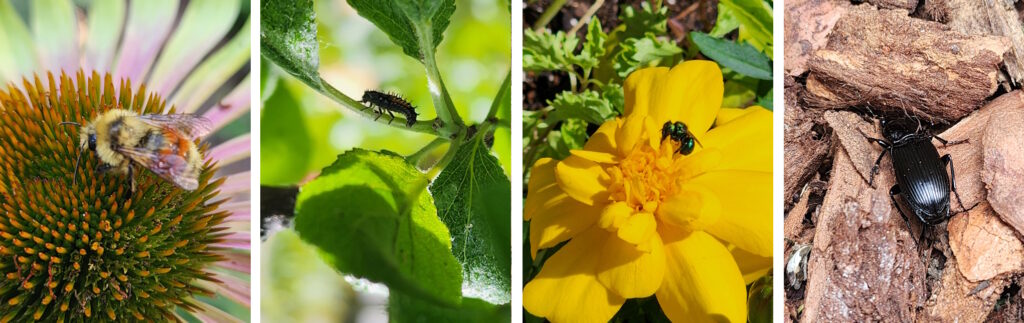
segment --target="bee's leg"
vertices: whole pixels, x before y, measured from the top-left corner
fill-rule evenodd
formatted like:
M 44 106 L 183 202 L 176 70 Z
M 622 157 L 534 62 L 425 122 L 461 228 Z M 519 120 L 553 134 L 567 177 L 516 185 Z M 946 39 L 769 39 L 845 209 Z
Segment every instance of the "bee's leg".
M 383 114 L 384 113 L 380 111 L 382 110 L 377 110 L 375 111 L 376 115 L 376 118 L 374 118 L 374 121 L 377 121 Z
M 136 189 L 137 184 L 134 175 L 134 168 L 131 163 L 127 163 L 127 175 L 129 179 L 130 185 L 125 197 L 126 199 L 131 197 Z
M 388 123 L 389 125 L 394 121 L 395 117 L 392 111 L 388 110 L 387 113 L 389 114 L 390 118 L 389 122 Z
M 106 163 L 100 163 L 96 168 L 96 172 L 100 174 L 104 174 L 112 170 L 113 168 L 114 167 Z

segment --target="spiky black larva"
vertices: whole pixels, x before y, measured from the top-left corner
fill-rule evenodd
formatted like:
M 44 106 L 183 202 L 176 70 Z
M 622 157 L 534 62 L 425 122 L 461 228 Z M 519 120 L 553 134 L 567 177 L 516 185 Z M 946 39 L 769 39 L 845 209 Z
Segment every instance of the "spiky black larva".
M 363 95 L 361 103 L 369 104 L 368 108 L 375 109 L 377 116 L 374 120 L 379 119 L 386 111 L 391 117 L 389 124 L 394 120 L 394 113 L 405 115 L 407 127 L 411 127 L 416 121 L 418 114 L 409 102 L 397 95 L 371 90 L 366 90 Z

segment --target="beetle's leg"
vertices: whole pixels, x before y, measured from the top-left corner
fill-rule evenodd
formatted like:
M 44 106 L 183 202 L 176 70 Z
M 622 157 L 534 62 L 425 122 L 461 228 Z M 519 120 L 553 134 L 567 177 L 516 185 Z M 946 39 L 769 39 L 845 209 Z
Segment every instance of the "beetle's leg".
M 375 112 L 376 114 L 376 118 L 375 116 L 374 121 L 377 121 L 383 114 L 380 110 L 376 110 Z
M 969 143 L 969 138 L 950 142 L 947 140 L 938 136 L 939 135 L 932 135 L 932 137 L 939 141 L 939 142 L 943 144 L 943 146 L 956 145 L 965 143 Z
M 389 122 L 388 123 L 389 125 L 394 121 L 395 117 L 392 111 L 388 110 L 387 113 L 389 114 L 390 118 Z
M 957 199 L 957 201 L 963 211 L 968 210 L 964 206 L 957 190 L 955 182 L 955 173 L 953 165 L 950 154 L 945 155 L 940 158 L 948 167 L 950 172 L 951 182 L 951 187 L 953 192 Z
M 874 176 L 878 173 L 880 165 L 881 159 L 885 156 L 888 151 L 888 149 L 883 149 L 882 153 L 879 155 L 874 164 L 871 170 L 869 177 L 869 184 L 872 188 L 874 187 L 873 182 Z
M 909 219 L 900 207 L 895 197 L 896 195 L 901 194 L 901 191 L 898 185 L 893 185 L 890 189 L 889 194 L 893 204 L 893 207 L 896 208 L 899 213 L 904 221 L 907 227 L 908 233 L 913 234 L 913 231 L 909 223 Z

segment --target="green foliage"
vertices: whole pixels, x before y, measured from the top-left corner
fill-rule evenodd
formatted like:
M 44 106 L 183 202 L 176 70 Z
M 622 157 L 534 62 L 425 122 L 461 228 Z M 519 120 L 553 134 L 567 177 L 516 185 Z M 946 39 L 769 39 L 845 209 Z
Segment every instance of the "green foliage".
M 741 44 L 714 37 L 700 32 L 691 32 L 690 35 L 693 41 L 699 48 L 702 54 L 714 60 L 724 67 L 729 68 L 741 74 L 755 78 L 765 80 L 772 80 L 772 65 L 770 59 L 753 47 L 745 43 Z
M 573 52 L 578 44 L 579 40 L 575 35 L 567 35 L 563 32 L 552 34 L 546 30 L 538 32 L 529 29 L 524 31 L 523 50 L 523 66 L 526 71 L 568 71 L 572 69 L 572 65 L 571 61 L 574 56 Z
M 772 57 L 772 30 L 773 26 L 772 9 L 770 5 L 763 0 L 721 0 L 719 3 L 719 21 L 722 21 L 724 15 L 728 19 L 735 19 L 739 32 L 739 36 L 738 40 L 747 42 L 760 51 L 764 52 L 770 57 Z
M 748 321 L 752 323 L 765 323 L 772 322 L 772 309 L 773 299 L 772 276 L 769 274 L 752 283 L 748 288 Z
M 462 275 L 461 267 L 451 252 L 451 242 L 448 230 L 436 215 L 433 199 L 426 191 L 429 179 L 398 155 L 355 149 L 339 156 L 336 162 L 322 171 L 320 176 L 303 186 L 296 200 L 295 229 L 305 241 L 319 248 L 327 262 L 342 272 L 387 284 L 390 289 L 443 304 L 453 305 L 460 303 Z
M 591 123 L 600 124 L 609 119 L 615 115 L 615 111 L 610 102 L 595 91 L 587 90 L 581 93 L 563 92 L 558 94 L 555 99 L 548 103 L 555 109 L 548 117 L 546 122 L 553 124 L 559 121 L 570 118 L 579 118 Z
M 486 294 L 488 301 L 504 303 L 510 301 L 511 271 L 511 251 L 509 245 L 511 227 L 509 222 L 511 189 L 509 180 L 505 175 L 496 158 L 491 155 L 484 141 L 485 133 L 478 133 L 475 137 L 458 148 L 451 163 L 440 173 L 430 187 L 430 191 L 434 197 L 438 216 L 451 229 L 453 253 L 465 269 L 465 283 L 474 290 Z
M 319 65 L 319 48 L 316 36 L 316 15 L 313 9 L 313 0 L 266 0 L 261 3 L 261 55 L 269 59 L 300 80 L 314 88 L 321 88 L 318 69 Z
M 641 38 L 630 38 L 621 43 L 621 49 L 615 57 L 614 66 L 616 73 L 620 78 L 624 78 L 634 71 L 640 68 L 652 66 L 656 66 L 664 59 L 672 57 L 679 54 L 683 51 L 671 40 L 659 38 L 654 33 L 647 33 Z
M 404 53 L 409 56 L 422 61 L 427 51 L 433 52 L 442 40 L 444 31 L 447 27 L 451 16 L 455 10 L 454 0 L 433 1 L 411 0 L 384 1 L 370 0 L 348 0 L 348 2 L 360 15 L 376 25 L 379 29 L 385 32 L 393 42 L 403 48 Z
M 474 298 L 463 298 L 462 303 L 456 306 L 434 306 L 419 299 L 399 293 L 392 293 L 389 297 L 389 313 L 391 322 L 479 322 L 492 323 L 511 322 L 511 309 L 510 304 L 496 305 Z
M 660 35 L 665 35 L 667 30 L 668 8 L 666 7 L 653 8 L 647 1 L 641 3 L 641 10 L 637 11 L 631 6 L 624 6 L 620 18 L 623 22 L 619 25 L 625 27 L 620 38 L 623 39 L 636 38 L 640 38 L 649 33 Z
M 298 103 L 288 89 L 282 86 L 277 88 L 270 96 L 266 102 L 262 111 L 260 129 L 261 127 L 260 150 L 261 159 L 260 178 L 261 184 L 268 185 L 289 185 L 297 183 L 305 176 L 311 152 L 310 141 L 311 139 L 299 108 Z

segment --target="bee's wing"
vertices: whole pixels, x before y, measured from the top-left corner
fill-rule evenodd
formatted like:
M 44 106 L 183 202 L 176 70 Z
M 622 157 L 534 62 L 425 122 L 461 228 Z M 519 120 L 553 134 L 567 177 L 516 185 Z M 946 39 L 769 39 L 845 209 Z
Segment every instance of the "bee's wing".
M 140 120 L 148 124 L 158 127 L 165 127 L 177 130 L 187 137 L 193 140 L 204 136 L 210 133 L 212 129 L 212 123 L 207 118 L 192 114 L 148 114 L 137 116 Z
M 118 149 L 119 152 L 127 156 L 132 160 L 144 166 L 152 172 L 186 190 L 195 190 L 198 186 L 198 169 L 190 168 L 185 158 L 181 156 L 173 154 L 161 154 L 155 151 L 128 147 L 123 147 Z

